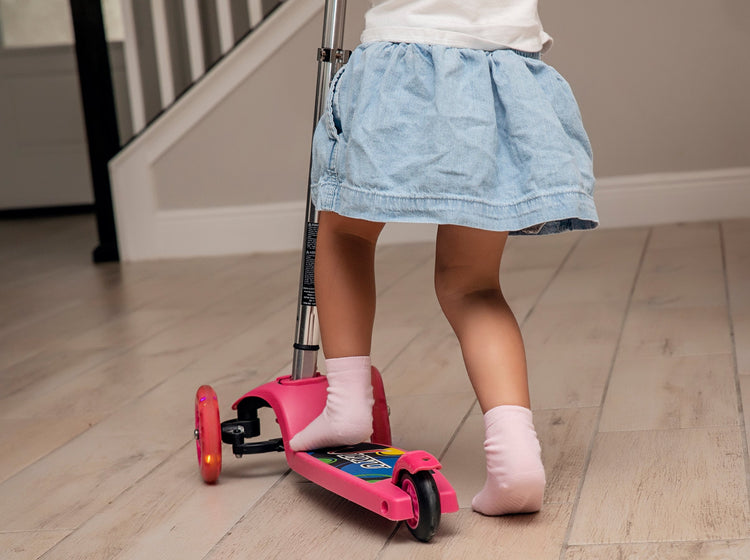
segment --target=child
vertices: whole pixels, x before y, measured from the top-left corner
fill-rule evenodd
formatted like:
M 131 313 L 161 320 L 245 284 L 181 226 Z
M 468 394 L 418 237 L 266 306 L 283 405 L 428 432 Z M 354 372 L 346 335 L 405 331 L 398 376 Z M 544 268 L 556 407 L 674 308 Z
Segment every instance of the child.
M 302 450 L 362 442 L 371 435 L 373 398 L 370 383 L 370 349 L 375 310 L 374 255 L 376 241 L 386 221 L 437 223 L 435 289 L 443 312 L 457 335 L 468 374 L 485 417 L 487 478 L 483 489 L 473 498 L 472 507 L 486 516 L 539 511 L 545 484 L 540 448 L 532 421 L 524 349 L 519 327 L 503 296 L 498 277 L 502 253 L 508 234 L 545 234 L 596 227 L 598 219 L 592 197 L 594 183 L 590 147 L 575 100 L 566 82 L 538 56 L 552 41 L 541 28 L 535 0 L 373 0 L 361 44 L 331 83 L 326 112 L 314 133 L 311 197 L 320 214 L 316 269 L 316 294 L 322 342 L 326 360 L 329 391 L 324 412 L 290 441 L 291 449 Z

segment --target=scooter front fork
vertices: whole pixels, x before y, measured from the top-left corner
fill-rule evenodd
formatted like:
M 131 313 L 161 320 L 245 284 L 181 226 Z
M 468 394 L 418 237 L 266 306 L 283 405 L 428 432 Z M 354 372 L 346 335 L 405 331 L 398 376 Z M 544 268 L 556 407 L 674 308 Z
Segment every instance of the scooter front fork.
M 223 442 L 232 446 L 232 451 L 237 458 L 247 454 L 252 454 L 272 452 L 281 452 L 285 450 L 282 438 L 274 438 L 270 440 L 246 443 L 244 440 L 260 436 L 261 432 L 260 420 L 258 416 L 258 409 L 270 407 L 263 399 L 250 397 L 239 402 L 237 409 L 237 418 L 221 422 L 221 436 Z

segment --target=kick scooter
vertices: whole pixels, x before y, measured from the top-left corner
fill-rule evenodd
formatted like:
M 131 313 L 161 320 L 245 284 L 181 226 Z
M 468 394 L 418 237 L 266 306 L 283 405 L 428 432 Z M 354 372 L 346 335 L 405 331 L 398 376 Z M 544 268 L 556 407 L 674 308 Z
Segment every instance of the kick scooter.
M 282 377 L 251 390 L 238 399 L 232 407 L 237 413 L 237 418 L 221 422 L 216 392 L 206 384 L 198 389 L 195 401 L 195 436 L 201 476 L 206 483 L 216 483 L 221 470 L 222 443 L 230 445 L 235 456 L 268 452 L 285 452 L 289 467 L 307 479 L 390 520 L 405 521 L 408 528 L 417 539 L 428 542 L 438 529 L 441 514 L 458 511 L 458 503 L 454 489 L 440 471 L 441 466 L 437 459 L 425 451 L 406 451 L 392 446 L 388 410 L 380 372 L 373 366 L 371 374 L 375 403 L 373 409 L 373 434 L 370 441 L 351 446 L 296 452 L 284 444 L 322 412 L 326 401 L 327 379 L 317 371 L 317 320 L 313 273 L 318 222 L 317 212 L 312 203 L 308 184 L 306 215 L 295 340 L 291 375 Z M 326 0 L 322 46 L 318 51 L 318 73 L 314 124 L 318 121 L 324 110 L 328 87 L 337 70 L 347 62 L 350 53 L 342 49 L 346 0 Z M 270 407 L 276 416 L 282 437 L 265 441 L 244 441 L 260 435 L 259 408 Z

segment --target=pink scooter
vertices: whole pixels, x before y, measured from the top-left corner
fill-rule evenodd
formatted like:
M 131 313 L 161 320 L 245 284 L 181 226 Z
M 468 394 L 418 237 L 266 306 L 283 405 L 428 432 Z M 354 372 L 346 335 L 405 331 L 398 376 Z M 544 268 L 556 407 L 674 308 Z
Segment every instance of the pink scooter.
M 299 452 L 287 448 L 284 444 L 322 412 L 326 401 L 327 378 L 317 372 L 317 319 L 313 276 L 317 230 L 317 212 L 311 202 L 308 185 L 305 235 L 303 246 L 296 337 L 291 375 L 279 378 L 249 391 L 232 405 L 238 417 L 221 423 L 216 392 L 206 384 L 198 389 L 195 402 L 195 435 L 201 476 L 206 483 L 216 483 L 221 470 L 222 442 L 231 445 L 235 456 L 284 450 L 290 468 L 311 481 L 390 520 L 405 521 L 412 534 L 421 541 L 429 541 L 437 531 L 441 514 L 458 511 L 456 493 L 440 471 L 441 466 L 437 459 L 425 451 L 406 451 L 392 446 L 388 410 L 380 372 L 372 367 L 372 380 L 375 403 L 373 409 L 373 433 L 371 441 L 349 446 Z M 350 53 L 342 49 L 346 1 L 342 0 L 326 0 L 322 47 L 318 51 L 318 76 L 315 113 L 315 124 L 323 113 L 328 86 L 333 75 L 347 60 Z M 257 410 L 266 407 L 273 408 L 283 437 L 266 441 L 244 442 L 261 434 Z

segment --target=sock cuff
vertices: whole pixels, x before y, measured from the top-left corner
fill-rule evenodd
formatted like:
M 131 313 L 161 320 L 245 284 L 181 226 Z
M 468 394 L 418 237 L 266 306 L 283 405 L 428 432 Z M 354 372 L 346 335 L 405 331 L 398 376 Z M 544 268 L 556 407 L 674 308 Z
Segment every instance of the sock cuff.
M 533 429 L 533 415 L 531 410 L 523 406 L 511 405 L 501 405 L 491 409 L 484 414 L 484 419 L 485 427 L 487 428 L 500 422 L 519 422 L 528 423 Z
M 333 373 L 335 374 L 342 371 L 359 370 L 365 369 L 369 371 L 371 367 L 371 360 L 370 356 L 355 356 L 351 357 L 346 357 L 327 359 L 325 361 L 327 374 Z

